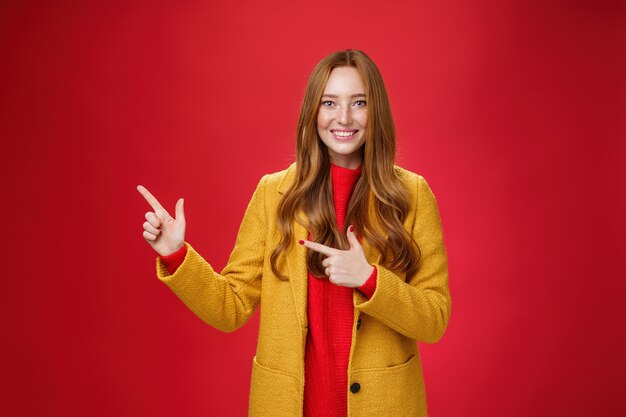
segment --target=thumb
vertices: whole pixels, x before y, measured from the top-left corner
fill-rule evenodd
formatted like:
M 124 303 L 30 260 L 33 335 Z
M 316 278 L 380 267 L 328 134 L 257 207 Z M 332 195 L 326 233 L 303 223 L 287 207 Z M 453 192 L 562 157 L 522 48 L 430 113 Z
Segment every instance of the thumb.
M 185 220 L 184 209 L 184 200 L 185 199 L 181 198 L 177 201 L 175 209 L 176 220 L 180 220 L 184 221 Z
M 347 237 L 352 249 L 358 248 L 362 247 L 356 236 L 354 230 L 354 226 L 350 225 L 347 231 Z

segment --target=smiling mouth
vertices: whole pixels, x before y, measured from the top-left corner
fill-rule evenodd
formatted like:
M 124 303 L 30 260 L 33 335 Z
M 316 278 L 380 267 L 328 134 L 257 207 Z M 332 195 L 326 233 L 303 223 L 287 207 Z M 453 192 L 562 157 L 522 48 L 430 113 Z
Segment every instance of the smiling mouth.
M 351 130 L 347 131 L 337 130 L 331 130 L 331 131 L 335 136 L 343 138 L 351 137 L 352 136 L 358 132 L 358 130 Z

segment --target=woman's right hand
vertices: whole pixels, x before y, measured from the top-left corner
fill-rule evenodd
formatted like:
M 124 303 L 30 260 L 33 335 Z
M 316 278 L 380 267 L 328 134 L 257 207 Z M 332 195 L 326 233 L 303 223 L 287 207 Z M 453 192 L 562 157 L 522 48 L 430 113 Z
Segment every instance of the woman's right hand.
M 137 189 L 150 205 L 154 211 L 145 213 L 146 222 L 143 225 L 143 237 L 160 256 L 167 256 L 179 250 L 184 244 L 184 238 L 186 225 L 183 205 L 184 201 L 181 197 L 177 202 L 175 208 L 175 212 L 176 218 L 172 218 L 169 214 L 158 201 L 145 187 L 138 185 Z

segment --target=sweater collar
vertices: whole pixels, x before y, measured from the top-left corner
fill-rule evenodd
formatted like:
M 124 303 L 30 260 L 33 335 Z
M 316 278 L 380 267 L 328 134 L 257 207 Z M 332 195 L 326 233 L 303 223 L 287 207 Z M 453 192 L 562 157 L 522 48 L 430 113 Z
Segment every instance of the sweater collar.
M 331 172 L 331 176 L 334 182 L 340 181 L 343 183 L 350 183 L 354 184 L 360 175 L 362 171 L 362 164 L 354 169 L 345 168 L 331 163 L 330 166 Z
M 362 169 L 362 164 L 355 169 L 351 169 L 338 166 L 331 163 L 331 177 L 333 188 L 333 193 L 337 197 L 341 196 L 342 199 L 346 196 L 350 196 L 361 173 Z

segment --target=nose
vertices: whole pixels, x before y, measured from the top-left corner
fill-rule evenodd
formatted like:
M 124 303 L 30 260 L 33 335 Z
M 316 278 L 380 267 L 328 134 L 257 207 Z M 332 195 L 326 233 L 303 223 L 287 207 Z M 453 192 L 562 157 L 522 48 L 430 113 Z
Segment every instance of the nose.
M 350 124 L 352 121 L 351 110 L 350 106 L 344 106 L 340 111 L 339 119 L 339 123 L 344 124 Z

